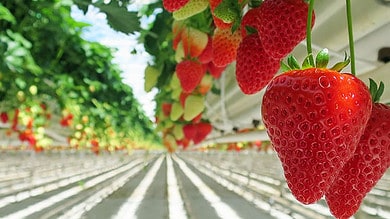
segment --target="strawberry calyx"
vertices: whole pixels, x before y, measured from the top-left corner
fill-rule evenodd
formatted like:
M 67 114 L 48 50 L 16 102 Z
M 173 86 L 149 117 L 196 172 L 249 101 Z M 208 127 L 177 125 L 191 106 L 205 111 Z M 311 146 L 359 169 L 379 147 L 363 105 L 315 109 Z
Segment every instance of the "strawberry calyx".
M 381 80 L 378 87 L 378 85 L 373 79 L 369 78 L 369 89 L 372 99 L 373 103 L 379 103 L 380 98 L 382 95 L 384 91 L 384 84 Z
M 314 58 L 312 54 L 309 54 L 304 60 L 301 66 L 298 61 L 293 55 L 289 55 L 287 58 L 287 64 L 283 62 L 281 62 L 281 67 L 283 72 L 293 70 L 306 69 L 316 67 L 314 68 L 319 68 L 326 69 L 329 63 L 329 58 L 330 58 L 328 49 L 326 48 L 325 48 L 320 51 L 317 54 L 315 58 L 315 63 L 311 64 L 310 60 Z M 350 63 L 350 59 L 346 53 L 344 59 L 344 60 L 335 64 L 335 65 L 328 69 L 340 72 L 343 69 Z
M 248 4 L 250 8 L 251 7 L 252 8 L 259 7 L 263 1 L 261 0 L 250 0 Z
M 218 18 L 223 21 L 223 22 L 228 24 L 232 24 L 231 28 L 234 33 L 240 26 L 242 14 L 242 9 L 245 4 L 246 1 L 242 1 L 241 4 L 239 1 L 235 0 L 222 0 L 220 4 L 215 8 L 213 12 L 214 16 Z

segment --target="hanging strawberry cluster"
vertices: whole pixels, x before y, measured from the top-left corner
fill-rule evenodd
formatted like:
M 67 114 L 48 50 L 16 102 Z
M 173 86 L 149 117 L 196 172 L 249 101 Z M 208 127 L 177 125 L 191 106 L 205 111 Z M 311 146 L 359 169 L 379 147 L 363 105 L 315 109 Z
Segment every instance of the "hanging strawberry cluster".
M 293 50 L 295 46 L 305 38 L 307 14 L 307 3 L 301 0 L 288 2 L 282 1 L 270 1 L 226 0 L 198 0 L 178 1 L 164 0 L 163 5 L 166 10 L 171 13 L 173 18 L 172 29 L 172 47 L 175 53 L 176 66 L 168 88 L 171 94 L 168 98 L 164 97 L 166 103 L 171 105 L 172 111 L 168 117 L 163 113 L 161 102 L 157 115 L 158 128 L 162 129 L 165 137 L 170 134 L 168 148 L 173 147 L 177 144 L 187 146 L 191 139 L 180 139 L 172 132 L 179 129 L 174 126 L 194 123 L 192 119 L 201 117 L 201 113 L 205 110 L 204 99 L 207 92 L 212 88 L 214 80 L 218 80 L 228 65 L 236 61 L 236 80 L 243 93 L 248 94 L 254 94 L 264 88 L 280 68 L 280 61 Z M 149 92 L 158 81 L 159 70 L 149 65 L 145 70 L 145 90 Z M 277 11 L 283 9 L 284 16 L 294 16 L 297 21 L 293 24 L 287 20 L 280 21 L 282 15 L 274 13 L 275 7 Z M 285 29 L 283 33 L 275 31 L 281 28 Z M 283 47 L 277 51 L 274 49 Z M 188 104 L 184 98 L 188 98 Z
M 195 0 L 175 1 L 163 0 L 164 8 L 173 14 L 173 47 L 176 52 L 176 70 L 171 82 L 171 87 L 181 88 L 172 97 L 169 107 L 165 106 L 159 118 L 159 125 L 164 123 L 160 118 L 170 117 L 171 126 L 165 126 L 165 136 L 177 136 L 177 130 L 183 131 L 184 138 L 197 142 L 202 138 L 196 138 L 198 128 L 195 127 L 204 109 L 202 102 L 206 92 L 200 94 L 198 86 L 206 75 L 213 75 L 215 81 L 229 64 L 236 60 L 236 80 L 243 94 L 254 94 L 266 88 L 262 104 L 261 115 L 274 148 L 282 163 L 287 183 L 296 199 L 305 204 L 314 203 L 324 196 L 333 215 L 338 218 L 349 218 L 357 211 L 364 197 L 375 185 L 390 165 L 390 107 L 377 102 L 384 86 L 371 82 L 370 89 L 354 74 L 353 48 L 351 51 L 351 60 L 347 58 L 328 69 L 329 56 L 326 49 L 318 53 L 316 57 L 312 54 L 310 32 L 315 22 L 315 15 L 313 9 L 314 1 L 294 0 L 271 0 L 257 1 L 235 0 Z M 307 37 L 308 55 L 301 66 L 293 56 L 288 56 L 299 43 Z M 189 20 L 198 14 L 208 10 L 212 21 L 207 30 L 193 26 Z M 339 72 L 351 62 L 352 74 Z M 185 103 L 191 98 L 199 97 L 193 106 Z M 350 13 L 350 2 L 346 0 L 347 12 Z M 213 67 L 219 68 L 218 76 L 213 73 Z M 275 77 L 280 68 L 286 72 Z M 193 111 L 189 117 L 187 106 Z M 287 64 L 280 62 L 287 57 Z M 353 40 L 350 33 L 350 44 L 353 45 Z M 349 22 L 349 33 L 352 25 Z M 184 127 L 177 129 L 178 124 Z

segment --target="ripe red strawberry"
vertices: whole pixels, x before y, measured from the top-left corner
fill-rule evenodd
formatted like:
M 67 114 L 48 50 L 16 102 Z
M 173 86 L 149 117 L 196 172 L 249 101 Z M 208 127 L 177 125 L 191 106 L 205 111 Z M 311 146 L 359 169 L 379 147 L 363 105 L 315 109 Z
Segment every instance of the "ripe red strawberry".
M 193 91 L 200 82 L 205 73 L 205 71 L 201 63 L 197 61 L 191 60 L 183 60 L 183 61 L 177 64 L 176 67 L 176 72 L 183 90 L 183 92 L 190 93 Z
M 246 36 L 240 44 L 237 52 L 236 73 L 236 79 L 241 90 L 245 94 L 254 94 L 258 92 L 264 88 L 274 76 L 280 68 L 280 60 L 275 59 L 267 55 L 267 54 L 264 50 L 257 32 Z
M 202 122 L 195 125 L 196 127 L 196 133 L 193 139 L 194 144 L 197 144 L 203 141 L 208 135 L 212 130 L 212 125 L 210 123 L 206 122 Z
M 206 33 L 199 30 L 191 27 L 188 27 L 183 30 L 181 34 L 181 38 L 183 45 L 184 52 L 184 56 L 197 57 L 202 54 L 202 53 L 205 49 L 208 43 L 208 36 Z
M 212 38 L 213 58 L 214 56 L 213 62 L 216 66 L 220 67 L 225 66 L 236 60 L 236 56 L 238 47 L 241 41 L 241 32 L 238 30 L 232 33 L 232 29 L 224 29 L 216 28 L 214 32 L 213 39 Z
M 191 141 L 195 137 L 197 132 L 197 128 L 195 124 L 189 123 L 190 124 L 185 124 L 183 127 L 183 131 L 185 138 Z
M 305 204 L 313 203 L 320 199 L 328 189 L 341 169 L 352 156 L 371 114 L 372 102 L 367 86 L 360 80 L 351 74 L 342 74 L 333 70 L 317 68 L 309 68 L 304 70 L 293 70 L 280 75 L 271 80 L 265 92 L 261 110 L 262 118 L 274 148 L 281 160 L 288 185 L 296 199 Z
M 207 44 L 202 53 L 198 56 L 198 60 L 203 64 L 205 64 L 211 62 L 213 59 L 213 54 L 212 43 L 212 39 L 209 35 L 208 38 Z
M 278 59 L 281 59 L 290 53 L 306 36 L 306 32 L 308 8 L 308 4 L 301 0 L 265 0 L 260 6 L 260 23 L 258 31 L 264 47 L 265 51 L 271 56 Z M 313 15 L 312 25 L 314 23 L 314 12 Z
M 330 210 L 335 217 L 340 218 L 350 218 L 358 210 L 363 199 L 366 195 L 376 184 L 386 171 L 390 165 L 390 107 L 376 102 L 373 106 L 371 115 L 364 132 L 357 147 L 353 157 L 347 162 L 340 172 L 338 177 L 326 193 L 325 196 Z
M 220 77 L 225 69 L 226 69 L 226 66 L 219 67 L 215 66 L 216 65 L 212 62 L 209 62 L 207 65 L 207 71 L 216 79 L 220 78 Z
M 163 0 L 163 6 L 167 11 L 172 12 L 173 12 L 181 8 L 188 3 L 189 0 Z
M 8 114 L 6 112 L 2 112 L 0 115 L 1 122 L 3 123 L 7 123 L 9 119 Z
M 247 30 L 249 28 L 247 27 L 252 28 L 257 31 L 260 27 L 261 26 L 260 19 L 260 7 L 256 7 L 258 8 L 252 8 L 247 11 L 242 18 L 240 27 L 241 31 L 241 34 L 243 38 L 247 35 Z
M 19 109 L 15 109 L 14 111 L 14 115 L 11 128 L 12 130 L 17 131 L 18 129 L 18 118 L 20 111 Z
M 182 92 L 179 97 L 179 100 L 182 106 L 184 107 L 186 99 L 190 94 L 191 93 L 188 93 Z
M 163 102 L 161 106 L 162 110 L 162 111 L 165 116 L 169 116 L 171 112 L 172 108 L 172 103 L 164 102 L 164 104 Z

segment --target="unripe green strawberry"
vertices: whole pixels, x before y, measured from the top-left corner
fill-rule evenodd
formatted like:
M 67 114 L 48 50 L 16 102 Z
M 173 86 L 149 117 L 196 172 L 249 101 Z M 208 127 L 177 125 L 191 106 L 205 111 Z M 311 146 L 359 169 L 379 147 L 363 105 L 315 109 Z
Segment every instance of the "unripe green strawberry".
M 175 71 L 172 76 L 171 80 L 169 84 L 169 87 L 173 90 L 177 89 L 181 89 L 180 81 L 178 77 L 177 78 L 177 74 Z
M 147 66 L 145 69 L 144 76 L 145 74 L 144 81 L 144 90 L 147 92 L 151 91 L 152 88 L 156 85 L 161 72 L 159 71 L 155 68 L 151 66 Z
M 205 101 L 203 96 L 194 95 L 190 95 L 186 98 L 184 108 L 184 114 L 183 116 L 184 120 L 189 121 L 190 121 L 200 114 L 205 108 L 204 101 Z
M 177 45 L 175 53 L 175 60 L 178 64 L 179 63 L 185 58 L 185 54 L 184 50 L 183 43 L 181 40 Z
M 182 91 L 181 84 L 180 86 L 180 81 L 177 76 L 176 72 L 173 73 L 175 74 L 173 74 L 170 82 L 170 86 L 169 86 L 171 90 L 171 98 L 175 100 L 178 100 Z
M 170 119 L 173 121 L 175 121 L 179 119 L 183 114 L 184 110 L 180 102 L 175 102 L 172 104 L 172 108 L 170 114 Z
M 225 23 L 232 23 L 238 20 L 240 16 L 240 13 L 241 9 L 239 5 L 237 0 L 224 0 L 214 9 L 213 14 L 220 19 Z
M 181 124 L 175 124 L 173 128 L 172 132 L 176 140 L 180 140 L 184 138 L 183 125 Z
M 183 20 L 188 18 L 205 10 L 208 6 L 209 5 L 208 0 L 190 0 L 188 3 L 178 10 L 174 12 L 173 13 L 173 18 L 176 20 Z

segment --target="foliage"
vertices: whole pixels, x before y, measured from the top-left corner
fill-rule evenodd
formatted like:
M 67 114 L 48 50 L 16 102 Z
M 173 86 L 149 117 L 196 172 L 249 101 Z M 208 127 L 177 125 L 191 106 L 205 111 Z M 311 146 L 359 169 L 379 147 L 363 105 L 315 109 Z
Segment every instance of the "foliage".
M 81 142 L 88 146 L 90 140 L 95 139 L 100 142 L 100 147 L 118 147 L 129 146 L 148 147 L 153 144 L 159 144 L 159 138 L 154 132 L 152 123 L 142 110 L 141 106 L 134 96 L 131 88 L 122 82 L 120 69 L 112 62 L 113 57 L 111 49 L 94 42 L 89 42 L 81 38 L 80 34 L 87 24 L 76 21 L 70 16 L 71 1 L 49 0 L 51 1 L 5 1 L 0 6 L 0 110 L 11 115 L 15 109 L 29 108 L 44 104 L 48 111 L 56 115 L 51 119 L 47 118 L 48 121 L 56 123 L 55 118 L 59 119 L 71 114 L 72 123 L 68 124 L 71 131 L 71 144 L 82 148 Z M 88 4 L 92 4 L 107 14 L 108 23 L 114 28 L 125 33 L 133 33 L 139 29 L 138 19 L 135 12 L 128 12 L 124 6 L 130 2 L 112 1 L 107 5 L 98 0 L 95 4 L 87 0 L 74 2 L 86 12 Z M 17 132 L 28 128 L 19 120 Z M 43 124 L 32 128 L 34 134 L 37 128 L 44 128 Z M 22 114 L 15 119 L 23 120 Z

